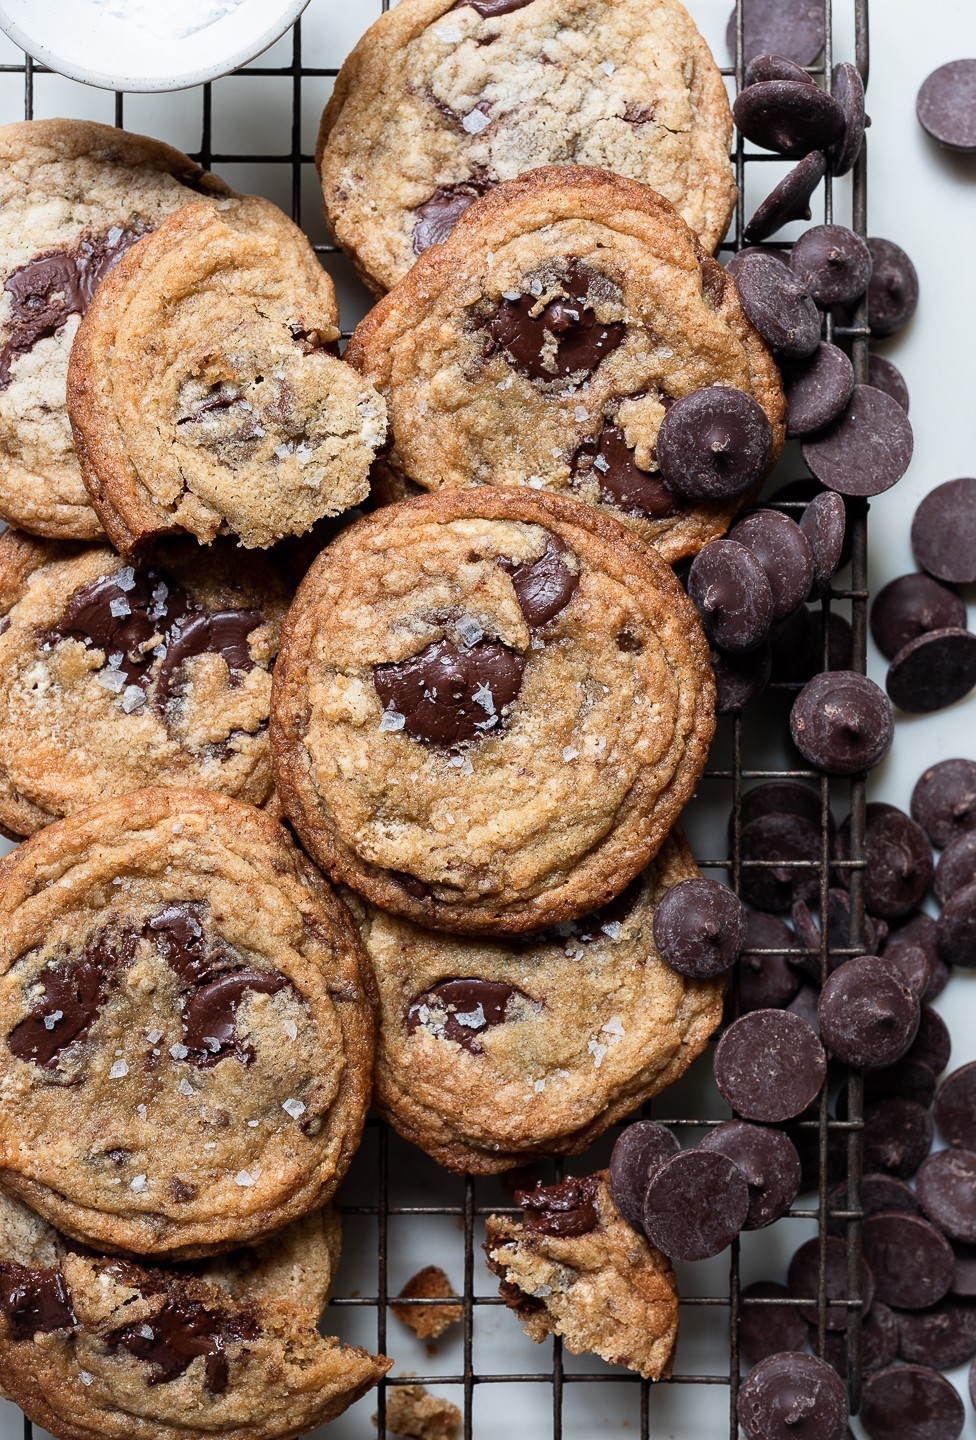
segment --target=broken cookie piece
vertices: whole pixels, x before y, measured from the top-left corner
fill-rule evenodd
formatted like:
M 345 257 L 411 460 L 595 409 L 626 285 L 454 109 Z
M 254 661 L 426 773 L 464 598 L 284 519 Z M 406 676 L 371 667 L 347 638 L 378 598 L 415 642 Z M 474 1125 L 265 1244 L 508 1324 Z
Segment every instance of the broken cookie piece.
M 411 1329 L 421 1339 L 436 1339 L 462 1318 L 462 1305 L 459 1300 L 457 1304 L 432 1304 L 428 1305 L 393 1303 L 392 1308 L 396 1318 Z M 397 1297 L 398 1301 L 446 1300 L 456 1296 L 448 1276 L 439 1266 L 426 1266 L 408 1280 Z

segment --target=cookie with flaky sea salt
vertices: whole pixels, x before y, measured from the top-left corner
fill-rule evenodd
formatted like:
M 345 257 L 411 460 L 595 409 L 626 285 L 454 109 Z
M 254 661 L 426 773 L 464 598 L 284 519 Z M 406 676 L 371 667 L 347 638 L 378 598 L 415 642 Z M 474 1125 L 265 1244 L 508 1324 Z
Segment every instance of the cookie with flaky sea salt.
M 339 335 L 333 284 L 300 231 L 268 202 L 249 196 L 225 211 L 199 204 L 178 212 L 121 259 L 88 308 L 75 340 L 68 375 L 68 405 L 84 479 L 109 538 L 125 554 L 160 536 L 184 530 L 206 544 L 219 534 L 235 534 L 247 548 L 270 546 L 286 536 L 305 533 L 322 517 L 338 515 L 368 496 L 370 465 L 386 434 L 386 405 L 371 385 L 332 352 Z
M 480 487 L 425 496 L 374 512 L 346 530 L 313 562 L 286 620 L 272 690 L 272 754 L 278 798 L 307 849 L 325 869 L 382 908 L 430 928 L 473 933 L 521 933 L 588 913 L 617 895 L 657 852 L 703 770 L 714 726 L 713 672 L 696 612 L 669 567 L 616 523 L 574 500 L 535 496 L 527 490 Z
M 319 1286 L 295 1289 L 296 1250 L 303 1249 L 305 1271 L 329 1272 L 333 1258 L 327 1225 L 335 1230 L 336 1221 L 316 1214 L 285 1229 L 275 1250 L 234 1252 L 203 1267 L 152 1267 L 78 1250 L 26 1207 L 0 1197 L 0 1382 L 33 1422 L 63 1440 L 206 1440 L 216 1434 L 229 1440 L 287 1440 L 336 1417 L 384 1375 L 392 1362 L 317 1334 Z
M 349 913 L 279 825 L 249 805 L 200 791 L 155 788 L 114 798 L 47 827 L 0 862 L 0 1188 L 26 1202 L 68 1236 L 100 1249 L 183 1259 L 258 1241 L 330 1199 L 357 1147 L 368 1097 L 373 1054 L 371 1011 L 360 975 L 361 946 Z
M 485 1251 L 488 1266 L 499 1278 L 501 1296 L 522 1322 L 527 1335 L 538 1344 L 552 1335 L 560 1335 L 566 1348 L 574 1354 L 593 1353 L 614 1364 L 620 1364 L 652 1381 L 670 1376 L 677 1341 L 678 1297 L 674 1273 L 669 1261 L 623 1218 L 613 1200 L 606 1171 L 589 1176 L 568 1178 L 560 1184 L 516 1192 L 516 1202 L 524 1208 L 524 1219 L 491 1214 L 486 1221 Z
M 345 61 L 323 116 L 317 155 L 328 222 L 365 281 L 379 293 L 395 284 L 424 250 L 444 240 L 465 208 L 492 186 L 542 165 L 594 165 L 642 181 L 669 198 L 708 251 L 715 251 L 727 228 L 737 194 L 729 157 L 733 124 L 723 80 L 705 43 L 679 0 L 404 0 L 373 24 Z
M 207 200 L 225 204 L 235 192 L 177 150 L 158 141 L 85 120 L 55 119 L 19 122 L 0 129 L 0 517 L 43 537 L 95 539 L 104 534 L 84 485 L 74 450 L 65 397 L 69 354 L 80 319 L 101 280 L 129 247 L 179 208 Z
M 655 449 L 659 428 L 671 403 L 711 386 L 733 387 L 757 403 L 770 422 L 769 464 L 773 464 L 784 439 L 785 408 L 780 378 L 765 344 L 745 316 L 734 283 L 714 261 L 703 257 L 690 231 L 667 201 L 643 185 L 594 169 L 550 166 L 498 187 L 467 211 L 446 243 L 429 251 L 357 328 L 346 356 L 384 396 L 389 408 L 390 442 L 376 468 L 380 499 L 399 484 L 433 490 L 495 483 L 574 495 L 623 521 L 673 562 L 721 535 L 758 487 L 734 498 L 689 501 L 663 483 Z
M 0 829 L 14 837 L 31 834 L 49 822 L 111 796 L 154 784 L 217 790 L 259 806 L 269 800 L 272 786 L 268 737 L 272 668 L 290 592 L 276 568 L 262 555 L 244 556 L 225 540 L 203 553 L 194 542 L 172 542 L 128 564 L 110 547 L 45 541 L 7 530 L 0 539 Z
M 723 982 L 687 980 L 660 960 L 651 928 L 657 903 L 672 886 L 699 874 L 684 840 L 675 833 L 648 867 L 618 898 L 592 916 L 504 943 L 450 936 L 426 930 L 353 899 L 349 902 L 359 924 L 378 999 L 374 1102 L 397 1130 L 448 1168 L 477 1173 L 501 1172 L 538 1156 L 581 1152 L 611 1124 L 679 1078 L 699 1055 L 722 1017 Z

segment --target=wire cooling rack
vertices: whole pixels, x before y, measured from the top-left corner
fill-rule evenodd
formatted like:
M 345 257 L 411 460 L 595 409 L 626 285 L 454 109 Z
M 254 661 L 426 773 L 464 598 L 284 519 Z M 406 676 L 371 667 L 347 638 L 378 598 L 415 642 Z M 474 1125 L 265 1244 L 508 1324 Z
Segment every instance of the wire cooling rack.
M 462 1440 L 507 1437 L 515 1423 L 534 1439 L 584 1440 L 601 1430 L 649 1437 L 735 1436 L 742 1304 L 783 1303 L 741 1299 L 742 1247 L 758 1240 L 750 1235 L 713 1263 L 680 1269 L 682 1332 L 674 1376 L 656 1386 L 591 1356 L 565 1356 L 559 1339 L 535 1348 L 506 1311 L 479 1253 L 485 1215 L 512 1210 L 511 1194 L 497 1181 L 449 1176 L 395 1136 L 381 1121 L 371 1120 L 342 1197 L 346 1256 L 325 1325 L 343 1338 L 395 1356 L 394 1374 L 328 1430 L 330 1440 L 368 1436 L 371 1416 L 380 1440 L 394 1433 L 386 1425 L 388 1393 L 395 1386 L 422 1383 L 460 1405 Z M 348 276 L 336 245 L 322 235 L 309 128 L 349 46 L 325 54 L 303 42 L 302 21 L 269 54 L 232 77 L 179 95 L 181 131 L 195 123 L 198 144 L 168 130 L 164 98 L 114 95 L 113 122 L 173 141 L 241 186 L 238 172 L 249 166 L 249 186 L 266 192 L 303 225 L 346 300 Z M 782 744 L 793 686 L 783 683 L 742 716 L 723 720 L 698 798 L 687 815 L 693 827 L 697 812 L 731 817 L 727 854 L 705 840 L 697 846 L 701 869 L 721 874 L 738 890 L 744 868 L 776 862 L 742 859 L 740 798 L 753 781 L 796 778 L 818 784 L 821 803 L 820 855 L 805 864 L 818 875 L 821 914 L 826 914 L 831 860 L 830 803 L 850 811 L 851 948 L 838 949 L 825 928 L 818 962 L 826 978 L 829 954 L 858 954 L 863 940 L 864 779 L 837 786 L 792 762 L 783 747 L 780 765 L 771 758 Z M 789 1229 L 787 1254 L 813 1232 L 821 1238 L 814 1350 L 824 1353 L 827 1285 L 828 1145 L 835 1133 L 846 1137 L 846 1206 L 830 1215 L 845 1224 L 848 1262 L 848 1365 L 852 1411 L 858 1409 L 860 1358 L 860 1211 L 862 1086 L 860 1074 L 850 1072 L 845 1122 L 831 1117 L 825 1090 L 817 1119 L 800 1122 L 818 1138 L 819 1182 L 815 1196 L 776 1226 Z M 290 145 L 280 153 L 221 144 L 227 130 L 214 115 L 216 87 L 261 80 L 274 83 L 280 120 L 283 86 L 289 91 Z M 440 1345 L 423 1349 L 389 1310 L 406 1278 L 427 1262 L 442 1265 L 458 1289 L 462 1318 Z M 853 634 L 853 668 L 865 670 L 867 615 L 867 503 L 848 501 L 852 553 L 849 587 L 834 586 L 823 602 L 825 638 L 831 607 L 848 610 Z M 822 60 L 808 71 L 829 89 L 835 60 L 853 60 L 868 79 L 868 0 L 824 0 L 827 41 Z M 740 196 L 725 254 L 740 249 L 746 219 L 778 176 L 781 157 L 756 151 L 739 139 L 733 156 Z M 729 1117 L 718 1096 L 680 1084 L 643 1112 L 676 1127 L 694 1143 L 701 1131 Z M 866 235 L 867 158 L 865 145 L 850 184 L 836 185 L 828 174 L 815 202 L 817 219 L 847 224 Z M 26 57 L 0 66 L 4 86 L 23 80 L 23 117 L 34 118 L 38 90 L 48 72 Z M 828 336 L 849 344 L 858 381 L 866 380 L 868 337 L 864 302 L 848 326 L 827 323 Z M 616 1129 L 590 1152 L 567 1163 L 574 1174 L 605 1164 Z M 347 18 L 356 22 L 352 40 L 377 16 L 376 1 L 353 0 Z M 742 60 L 722 72 L 737 93 L 743 81 Z M 843 26 L 854 53 L 835 53 L 834 32 Z M 4 121 L 14 119 L 11 90 L 0 90 Z M 744 0 L 736 0 L 740 57 Z M 1 1417 L 0 1440 L 13 1440 L 15 1432 Z M 773 1252 L 767 1231 L 757 1233 L 764 1254 Z M 304 24 L 306 36 L 319 0 L 314 0 Z M 31 1440 L 36 1431 L 25 1417 L 22 1435 Z M 802 511 L 802 502 L 783 502 L 784 511 Z M 685 0 L 697 20 L 697 0 Z M 363 291 L 352 302 L 365 309 Z

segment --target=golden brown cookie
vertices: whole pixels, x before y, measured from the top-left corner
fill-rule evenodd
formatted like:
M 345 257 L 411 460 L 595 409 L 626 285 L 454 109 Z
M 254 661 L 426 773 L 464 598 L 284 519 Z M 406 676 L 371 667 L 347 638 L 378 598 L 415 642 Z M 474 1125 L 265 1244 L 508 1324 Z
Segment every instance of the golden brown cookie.
M 68 404 L 85 483 L 111 540 L 124 553 L 166 534 L 187 530 L 205 544 L 219 534 L 235 534 L 247 548 L 266 547 L 286 536 L 304 533 L 323 517 L 337 515 L 367 497 L 370 463 L 386 435 L 385 404 L 372 388 L 332 352 L 339 335 L 334 287 L 302 233 L 270 202 L 247 196 L 226 206 L 187 206 L 121 259 L 88 308 L 74 343 L 68 377 Z
M 518 1316 L 530 1338 L 538 1344 L 553 1334 L 560 1335 L 566 1348 L 574 1354 L 593 1353 L 614 1364 L 621 1364 L 651 1380 L 666 1378 L 671 1372 L 678 1330 L 678 1297 L 671 1263 L 624 1220 L 612 1199 L 607 1172 L 603 1172 L 516 1194 L 516 1201 L 525 1208 L 524 1220 L 495 1215 L 487 1217 L 485 1250 L 489 1268 L 501 1279 L 500 1294 Z
M 0 1090 L 0 1187 L 31 1205 L 61 1231 L 99 1249 L 182 1259 L 259 1241 L 330 1199 L 357 1147 L 368 1098 L 372 1055 L 372 1018 L 359 973 L 360 946 L 347 910 L 279 826 L 258 810 L 201 790 L 154 789 L 110 799 L 48 827 L 0 862 Z
M 276 787 L 287 814 L 310 853 L 332 874 L 384 909 L 432 928 L 473 933 L 519 933 L 587 913 L 617 895 L 657 851 L 703 770 L 714 726 L 712 671 L 696 612 L 668 566 L 615 522 L 570 499 L 538 500 L 526 490 L 483 488 L 438 493 L 386 508 L 349 527 L 319 556 L 300 587 L 285 626 L 272 692 L 272 747 Z
M 723 81 L 708 49 L 679 0 L 403 0 L 371 26 L 344 63 L 323 116 L 317 155 L 329 225 L 367 283 L 380 294 L 402 278 L 419 253 L 445 239 L 466 207 L 492 186 L 540 166 L 559 164 L 595 165 L 644 182 L 667 195 L 710 252 L 725 235 L 737 193 L 729 157 L 733 123 Z
M 770 467 L 785 437 L 785 404 L 779 375 L 764 342 L 745 317 L 734 282 L 712 259 L 704 258 L 692 234 L 666 199 L 634 181 L 591 168 L 550 166 L 497 187 L 467 210 L 447 242 L 429 251 L 358 326 L 346 356 L 383 395 L 389 407 L 390 442 L 375 468 L 379 499 L 410 485 L 429 491 L 475 485 L 523 485 L 537 491 L 574 495 L 625 522 L 672 563 L 721 535 L 759 486 L 733 498 L 694 502 L 668 487 L 659 474 L 655 448 L 659 426 L 672 402 L 716 384 L 742 391 L 763 409 L 771 425 Z
M 398 1131 L 448 1168 L 475 1173 L 497 1173 L 544 1155 L 578 1153 L 611 1125 L 682 1076 L 721 1021 L 724 983 L 687 980 L 664 963 L 655 949 L 651 925 L 658 900 L 673 886 L 699 874 L 687 846 L 678 834 L 671 837 L 645 872 L 601 912 L 506 943 L 444 936 L 352 900 L 379 998 L 374 1103 Z
M 63 1440 L 203 1440 L 218 1435 L 227 1440 L 287 1440 L 335 1417 L 385 1375 L 392 1362 L 316 1333 L 321 1285 L 309 1283 L 312 1271 L 327 1272 L 332 1259 L 323 1216 L 309 1217 L 284 1231 L 276 1252 L 266 1246 L 262 1258 L 240 1251 L 197 1269 L 152 1267 L 78 1251 L 24 1206 L 5 1198 L 0 1199 L 0 1380 L 30 1419 Z M 305 1251 L 302 1276 L 295 1270 L 299 1250 Z
M 64 399 L 69 353 L 81 317 L 97 286 L 125 250 L 172 213 L 189 204 L 226 200 L 235 193 L 176 149 L 161 142 L 101 124 L 69 119 L 25 121 L 0 128 L 0 491 L 0 516 L 32 533 L 56 538 L 95 539 L 104 534 L 81 479 Z
M 463 1312 L 462 1305 L 445 1271 L 437 1266 L 426 1266 L 408 1280 L 390 1307 L 399 1321 L 410 1328 L 421 1340 L 437 1339 L 453 1325 L 461 1320 Z M 439 1304 L 403 1303 L 435 1300 L 446 1301 L 456 1299 L 457 1304 Z
M 402 1384 L 388 1389 L 386 1394 L 385 1429 L 387 1434 L 405 1440 L 456 1440 L 462 1417 L 462 1411 L 448 1399 L 430 1394 L 423 1385 L 416 1384 Z M 373 1415 L 373 1424 L 379 1428 L 379 1416 Z
M 268 737 L 272 666 L 290 593 L 276 568 L 262 555 L 242 556 L 229 541 L 218 541 L 205 553 L 193 542 L 170 542 L 129 565 L 109 547 L 44 541 L 9 530 L 0 536 L 0 829 L 14 837 L 31 834 L 49 822 L 108 796 L 154 784 L 213 789 L 257 805 L 267 802 L 272 789 Z

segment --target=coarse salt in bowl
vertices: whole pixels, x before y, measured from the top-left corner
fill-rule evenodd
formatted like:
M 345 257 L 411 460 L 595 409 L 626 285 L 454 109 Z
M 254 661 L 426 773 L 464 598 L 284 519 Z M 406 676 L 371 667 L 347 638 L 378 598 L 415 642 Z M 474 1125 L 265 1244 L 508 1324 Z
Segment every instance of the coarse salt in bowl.
M 244 65 L 268 48 L 298 19 L 310 0 L 0 0 L 0 28 L 38 62 L 68 77 L 103 88 L 143 92 L 181 89 L 209 81 Z

